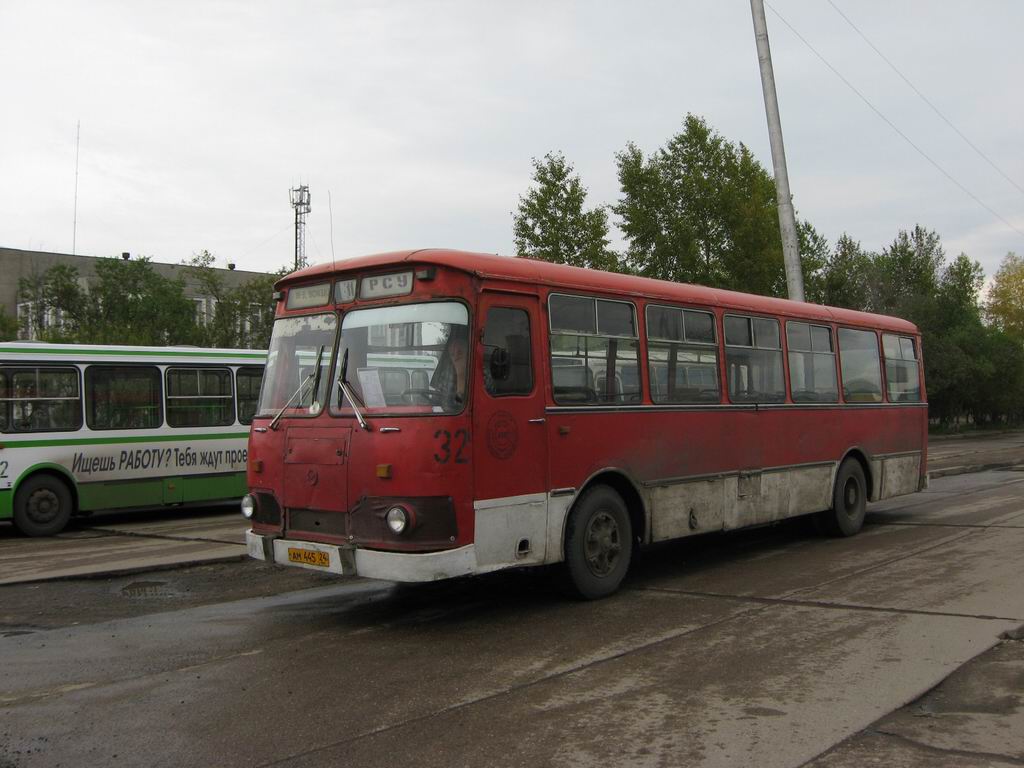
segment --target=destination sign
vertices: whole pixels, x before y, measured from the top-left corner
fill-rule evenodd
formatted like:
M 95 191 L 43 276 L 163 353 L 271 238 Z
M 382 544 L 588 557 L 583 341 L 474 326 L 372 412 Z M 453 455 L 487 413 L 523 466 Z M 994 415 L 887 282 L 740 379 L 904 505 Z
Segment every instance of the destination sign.
M 369 299 L 403 295 L 411 293 L 413 284 L 413 272 L 411 271 L 385 275 L 371 276 L 362 278 L 360 288 L 360 298 Z
M 286 304 L 287 309 L 299 309 L 326 305 L 330 297 L 330 282 L 309 286 L 293 287 L 289 289 Z

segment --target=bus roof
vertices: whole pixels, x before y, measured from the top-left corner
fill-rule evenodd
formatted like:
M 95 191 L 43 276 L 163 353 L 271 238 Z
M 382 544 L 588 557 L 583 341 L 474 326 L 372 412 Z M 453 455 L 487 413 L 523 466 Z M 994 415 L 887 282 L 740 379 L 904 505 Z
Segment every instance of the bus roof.
M 197 361 L 245 364 L 262 363 L 266 358 L 266 352 L 261 350 L 206 348 L 186 346 L 169 346 L 163 347 L 147 346 L 74 344 L 64 344 L 29 341 L 0 342 L 0 360 L 14 357 L 20 360 L 32 358 L 70 360 L 74 359 L 91 360 L 125 360 L 135 358 L 150 360 L 164 360 L 168 362 L 193 360 Z
M 890 331 L 917 334 L 917 327 L 908 321 L 889 316 L 694 285 L 556 264 L 533 259 L 441 249 L 419 249 L 377 254 L 347 259 L 339 262 L 314 265 L 282 278 L 277 285 L 281 287 L 343 272 L 374 269 L 404 262 L 441 266 L 459 270 L 484 278 L 536 284 L 563 290 L 586 291 L 707 306 L 718 306 L 739 311 L 782 315 L 805 319 L 873 327 Z

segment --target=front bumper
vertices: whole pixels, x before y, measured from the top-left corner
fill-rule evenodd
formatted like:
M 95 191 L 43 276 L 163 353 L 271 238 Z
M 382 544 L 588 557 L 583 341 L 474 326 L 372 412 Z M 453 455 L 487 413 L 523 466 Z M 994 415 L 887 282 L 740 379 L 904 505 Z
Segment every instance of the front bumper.
M 245 534 L 249 557 L 259 560 L 347 576 L 356 575 L 369 578 L 403 582 L 429 582 L 481 572 L 476 559 L 475 548 L 472 544 L 450 550 L 428 553 L 396 553 L 278 538 L 256 534 L 250 530 Z M 327 564 L 317 565 L 289 560 L 289 548 L 326 554 Z

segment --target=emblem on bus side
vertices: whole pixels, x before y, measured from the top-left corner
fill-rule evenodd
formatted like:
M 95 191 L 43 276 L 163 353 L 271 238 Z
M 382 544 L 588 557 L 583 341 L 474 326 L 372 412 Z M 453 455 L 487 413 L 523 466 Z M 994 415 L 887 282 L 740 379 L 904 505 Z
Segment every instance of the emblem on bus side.
M 315 469 L 311 468 L 307 471 L 306 478 L 306 483 L 311 486 L 317 485 L 318 481 L 318 473 Z
M 492 415 L 488 422 L 487 429 L 487 442 L 489 451 L 495 458 L 502 460 L 510 458 L 516 451 L 518 440 L 518 433 L 515 419 L 513 415 L 506 411 L 498 411 Z

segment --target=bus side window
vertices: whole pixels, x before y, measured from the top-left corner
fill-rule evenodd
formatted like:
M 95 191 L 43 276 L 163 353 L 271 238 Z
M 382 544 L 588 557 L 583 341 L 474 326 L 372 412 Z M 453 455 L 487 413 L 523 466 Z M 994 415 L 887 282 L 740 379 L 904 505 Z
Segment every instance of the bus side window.
M 882 335 L 886 374 L 887 394 L 889 402 L 919 402 L 921 397 L 917 355 L 913 338 L 886 334 Z
M 257 409 L 264 368 L 260 367 L 243 367 L 236 370 L 237 416 L 239 424 L 247 425 L 251 424 Z
M 182 367 L 166 369 L 167 422 L 170 427 L 197 427 L 224 426 L 232 423 L 234 416 L 232 412 L 232 387 L 230 370 L 226 368 L 209 368 Z
M 835 356 L 832 343 L 831 328 L 801 322 L 790 321 L 786 323 L 792 398 L 794 402 L 826 402 L 833 403 L 838 401 L 838 391 L 835 366 Z
M 0 429 L 5 432 L 41 432 L 78 430 L 82 423 L 78 369 L 74 368 L 22 367 L 5 367 L 0 373 Z
M 714 316 L 710 313 L 651 304 L 646 307 L 648 343 L 648 360 L 652 400 L 656 403 L 695 403 L 718 402 L 720 398 L 718 375 L 718 350 L 716 342 Z
M 551 366 L 554 399 L 558 404 L 597 405 L 606 403 L 635 402 L 641 400 L 638 351 L 639 347 L 635 311 L 633 303 L 582 296 L 551 294 L 549 298 Z
M 488 310 L 484 331 L 482 363 L 485 387 L 488 393 L 494 396 L 529 394 L 533 389 L 533 374 L 532 370 L 529 315 L 524 309 L 493 307 Z
M 727 383 L 730 400 L 735 403 L 756 402 L 782 402 L 785 398 L 782 353 L 778 320 L 772 319 L 731 315 L 724 315 L 725 348 L 727 371 Z
M 877 338 L 874 332 L 839 327 L 838 334 L 843 395 L 846 402 L 882 402 L 881 376 Z
M 86 370 L 86 384 L 87 422 L 90 428 L 96 430 L 137 429 L 149 429 L 162 426 L 162 398 L 160 369 L 154 366 L 105 366 L 91 365 Z

